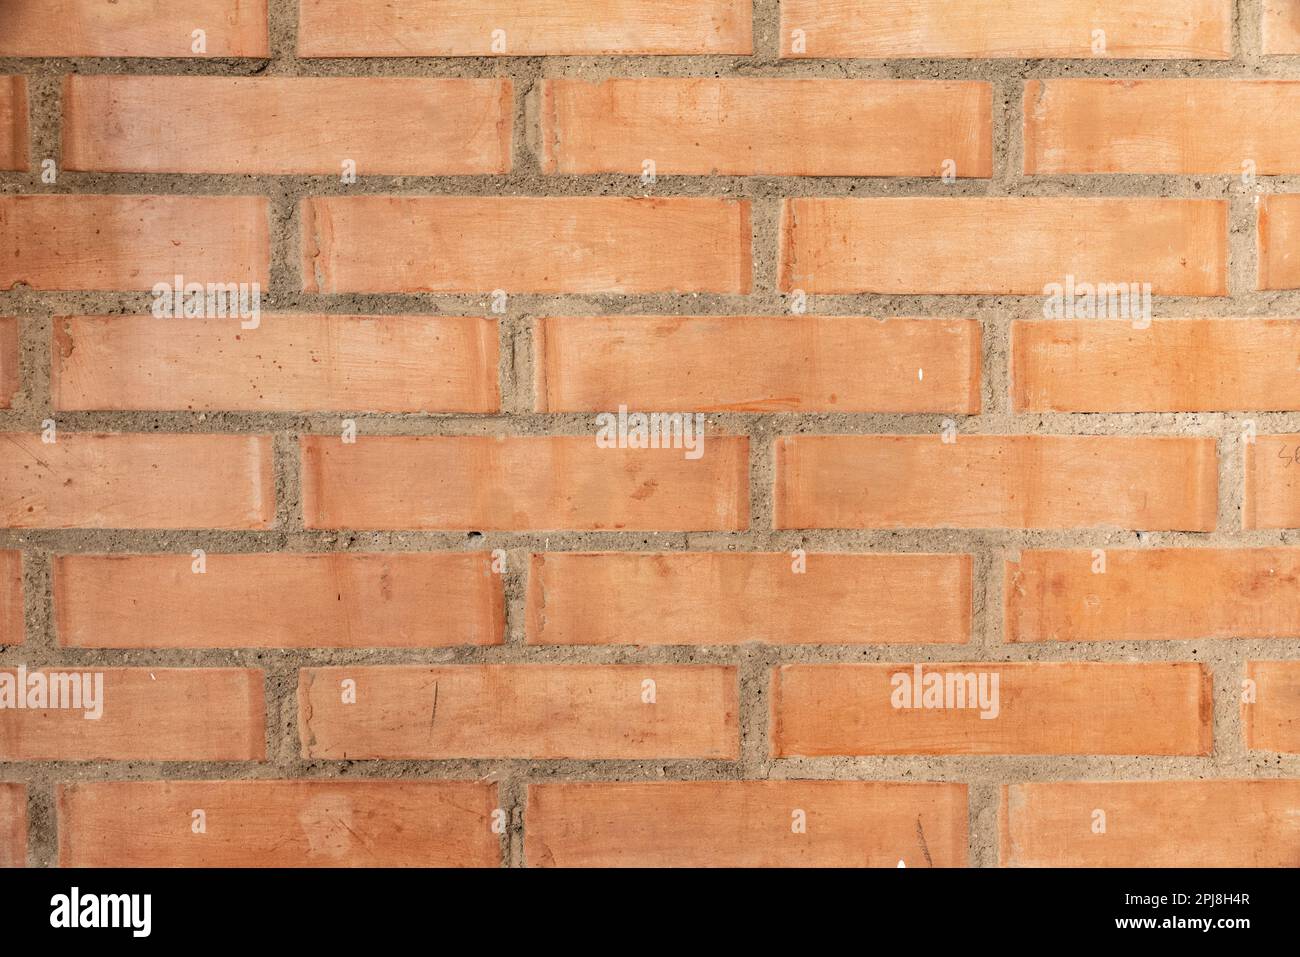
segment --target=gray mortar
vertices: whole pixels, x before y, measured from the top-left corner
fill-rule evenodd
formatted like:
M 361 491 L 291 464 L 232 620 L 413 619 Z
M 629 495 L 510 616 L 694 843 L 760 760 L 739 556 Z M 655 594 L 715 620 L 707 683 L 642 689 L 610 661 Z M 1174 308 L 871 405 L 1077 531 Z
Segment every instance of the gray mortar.
M 1009 411 L 1007 359 L 1009 321 L 1040 316 L 1041 300 L 1032 296 L 812 296 L 809 315 L 970 317 L 982 321 L 983 333 L 983 412 L 958 419 L 961 433 L 1192 434 L 1220 439 L 1219 529 L 1209 534 L 1014 530 L 772 531 L 772 440 L 783 433 L 937 433 L 944 415 L 710 414 L 710 431 L 750 437 L 751 523 L 742 533 L 488 533 L 309 531 L 303 529 L 296 437 L 308 433 L 336 434 L 342 417 L 355 418 L 362 434 L 590 434 L 592 416 L 533 414 L 531 319 L 550 314 L 784 314 L 789 307 L 775 287 L 780 198 L 799 196 L 1166 196 L 1230 200 L 1230 297 L 1219 299 L 1156 298 L 1156 316 L 1300 316 L 1300 292 L 1255 292 L 1255 193 L 1300 193 L 1300 176 L 1263 176 L 1249 189 L 1235 176 L 1022 176 L 1021 89 L 1027 79 L 1067 77 L 1300 77 L 1300 57 L 1260 57 L 1258 4 L 1238 0 L 1232 61 L 950 60 L 778 60 L 778 0 L 755 2 L 755 56 L 295 59 L 296 2 L 270 0 L 272 49 L 270 60 L 0 59 L 0 74 L 23 73 L 30 78 L 32 173 L 0 173 L 0 192 L 254 194 L 270 198 L 274 257 L 265 311 L 380 314 L 490 315 L 488 295 L 315 295 L 299 290 L 299 201 L 308 195 L 379 194 L 721 196 L 753 203 L 753 295 L 513 295 L 501 326 L 502 415 L 52 413 L 49 382 L 51 316 L 73 314 L 138 314 L 150 306 L 146 294 L 0 292 L 0 314 L 21 316 L 22 389 L 12 410 L 0 411 L 0 431 L 35 431 L 50 416 L 66 431 L 273 433 L 275 437 L 277 525 L 270 531 L 0 530 L 0 547 L 24 550 L 27 645 L 0 649 L 0 663 L 52 666 L 249 666 L 266 671 L 268 758 L 266 763 L 50 762 L 0 765 L 0 780 L 25 782 L 29 792 L 29 864 L 50 867 L 57 861 L 56 782 L 94 780 L 289 778 L 466 778 L 498 781 L 511 826 L 501 841 L 507 866 L 522 866 L 525 785 L 544 780 L 807 778 L 959 781 L 969 783 L 970 864 L 996 865 L 998 786 L 1019 781 L 1300 777 L 1300 757 L 1244 750 L 1236 693 L 1248 658 L 1300 658 L 1300 639 L 1006 645 L 1002 627 L 1003 560 L 1026 548 L 1300 545 L 1300 531 L 1242 531 L 1241 426 L 1253 418 L 1260 433 L 1300 431 L 1300 413 L 1160 414 L 1017 414 Z M 365 177 L 346 187 L 335 176 L 127 175 L 62 173 L 53 187 L 39 182 L 39 160 L 58 156 L 61 76 L 70 73 L 510 77 L 515 84 L 514 170 L 505 176 Z M 528 119 L 540 77 L 727 76 L 977 79 L 994 84 L 994 163 L 992 179 L 955 182 L 913 178 L 663 176 L 649 189 L 635 176 L 541 176 Z M 507 550 L 507 638 L 503 647 L 446 649 L 84 650 L 57 647 L 53 622 L 49 556 L 66 552 L 188 552 L 195 547 L 209 552 Z M 296 670 L 304 666 L 401 662 L 717 663 L 738 666 L 742 693 L 740 761 L 331 761 L 302 759 L 297 738 Z M 533 550 L 670 550 L 785 551 L 798 547 L 814 551 L 929 551 L 974 553 L 974 632 L 969 646 L 526 647 L 522 630 L 526 556 Z M 1214 751 L 1207 757 L 895 757 L 770 759 L 767 674 L 780 662 L 963 661 L 1200 661 L 1212 669 L 1214 681 Z

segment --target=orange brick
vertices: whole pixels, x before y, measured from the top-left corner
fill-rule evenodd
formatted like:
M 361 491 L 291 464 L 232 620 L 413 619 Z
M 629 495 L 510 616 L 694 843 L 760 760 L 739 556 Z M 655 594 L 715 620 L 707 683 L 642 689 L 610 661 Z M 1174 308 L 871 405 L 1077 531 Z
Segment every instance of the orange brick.
M 498 367 L 498 323 L 493 319 L 472 317 L 307 315 L 274 314 L 254 320 L 94 316 L 55 318 L 51 386 L 56 409 L 67 410 L 162 410 L 448 412 L 490 413 L 499 410 Z
M 1263 290 L 1280 290 L 1300 288 L 1300 238 L 1300 195 L 1264 195 L 1259 198 L 1258 231 L 1258 287 Z
M 1300 82 L 1273 80 L 1195 79 L 1154 80 L 1056 79 L 1028 81 L 1024 93 L 1025 173 L 1106 173 L 1187 174 L 1244 173 L 1246 160 L 1255 164 L 1253 172 L 1264 175 L 1300 172 L 1300 112 Z
M 265 708 L 262 671 L 251 669 L 227 668 L 107 668 L 91 664 L 40 669 L 40 674 L 77 674 L 102 675 L 102 713 L 98 719 L 88 719 L 86 709 L 0 709 L 0 761 L 80 761 L 125 760 L 162 761 L 260 761 L 265 759 Z M 0 668 L 0 674 L 18 675 L 17 668 Z M 99 685 L 93 676 L 87 685 Z
M 942 176 L 945 162 L 954 162 L 957 177 L 990 177 L 992 165 L 992 86 L 981 82 L 726 78 L 677 78 L 616 79 L 594 82 L 571 79 L 546 80 L 541 87 L 541 166 L 544 173 L 642 173 L 645 160 L 654 160 L 656 174 L 835 176 Z
M 702 457 L 689 460 L 682 449 L 626 449 L 597 447 L 595 436 L 503 436 L 361 437 L 349 445 L 335 436 L 314 435 L 301 438 L 304 522 L 308 528 L 487 530 L 744 530 L 748 524 L 748 439 L 734 436 L 705 436 Z
M 270 528 L 274 517 L 274 488 L 270 437 L 253 435 L 57 433 L 55 443 L 45 444 L 41 435 L 0 433 L 7 454 L 0 456 L 0 528 L 142 528 L 175 529 L 213 528 L 234 529 Z
M 264 289 L 269 281 L 269 207 L 266 197 L 222 196 L 55 195 L 0 195 L 0 245 L 7 253 L 0 266 L 0 291 L 22 282 L 36 290 L 152 290 L 157 283 L 174 283 L 175 275 L 182 275 L 186 283 L 260 283 Z
M 1294 810 L 1300 799 L 1300 780 L 1200 780 L 1194 781 L 1094 782 L 1040 782 L 1003 786 L 1000 811 L 1000 864 L 1015 867 L 1293 867 L 1300 852 L 1300 824 Z M 1105 833 L 1093 830 L 1104 821 L 1097 813 L 1104 812 Z
M 1243 701 L 1241 708 L 1244 737 L 1247 749 L 1300 754 L 1300 661 L 1247 661 L 1245 672 L 1248 679 L 1254 682 L 1254 703 Z
M 269 57 L 267 0 L 134 0 L 124 3 L 106 3 L 101 0 L 5 0 L 5 30 L 0 35 L 0 56 L 33 57 Z M 193 30 L 204 29 L 206 52 L 196 51 Z
M 1208 755 L 1212 745 L 1212 690 L 1210 673 L 1198 663 L 928 663 L 918 664 L 783 665 L 773 670 L 771 751 L 774 757 L 901 754 L 1006 755 Z M 930 682 L 941 683 L 934 698 Z M 977 701 L 975 691 L 981 687 L 985 697 Z
M 945 443 L 940 435 L 799 435 L 776 439 L 775 523 L 777 528 L 889 528 L 922 527 L 983 528 L 1063 528 L 1108 527 L 1144 530 L 1210 531 L 1215 528 L 1217 507 L 1217 466 L 1214 439 L 1192 437 L 993 435 L 957 436 L 955 442 Z
M 0 76 L 0 170 L 27 170 L 29 166 L 28 100 L 26 77 L 22 75 Z
M 23 784 L 0 783 L 0 868 L 25 867 L 27 862 L 27 835 L 26 788 Z
M 1231 56 L 1232 0 L 963 0 L 958 4 L 935 0 L 781 0 L 781 53 L 782 57 L 937 58 L 977 58 L 982 57 L 1140 59 L 1225 59 Z M 1100 53 L 1094 48 L 1096 30 L 1104 31 L 1105 47 Z M 797 50 L 795 30 L 803 31 L 804 51 Z
M 303 757 L 311 759 L 439 759 L 443 758 L 628 759 L 710 758 L 735 760 L 739 756 L 737 671 L 730 666 L 649 665 L 544 665 L 354 666 L 302 669 L 299 683 L 300 729 Z M 349 681 L 354 682 L 355 703 L 344 703 Z
M 1238 638 L 1292 638 L 1300 636 L 1300 605 L 1294 598 L 1300 579 L 1300 549 L 1277 548 L 1245 549 L 1168 548 L 1106 550 L 1102 557 L 1089 550 L 1026 550 L 1017 561 L 1006 561 L 1004 584 L 1006 638 L 1007 642 L 1184 640 Z
M 1243 529 L 1300 528 L 1300 434 L 1283 435 L 1259 435 L 1254 442 L 1245 443 L 1245 472 L 1242 513 Z
M 1263 0 L 1262 23 L 1262 50 L 1267 55 L 1300 55 L 1300 11 L 1292 0 Z
M 23 560 L 21 551 L 0 550 L 0 646 L 18 645 L 23 643 L 25 634 L 23 583 Z
M 297 54 L 302 57 L 376 56 L 605 55 L 634 54 L 750 54 L 752 50 L 752 10 L 750 0 L 541 0 L 521 4 L 514 0 L 395 0 L 382 4 L 357 5 L 349 0 L 301 0 Z
M 60 645 L 76 647 L 223 647 L 429 647 L 500 644 L 504 629 L 502 576 L 492 573 L 487 553 L 299 554 L 208 554 L 202 573 L 195 573 L 190 553 L 171 555 L 62 555 L 54 559 L 55 610 Z
M 965 784 L 777 780 L 531 784 L 528 788 L 525 855 L 530 866 L 587 867 L 898 867 L 965 867 L 967 862 L 967 789 Z
M 777 316 L 721 317 L 611 317 L 546 317 L 534 320 L 534 335 L 537 412 L 601 411 L 625 404 L 634 409 L 756 412 L 801 411 L 977 413 L 980 408 L 980 324 L 971 320 Z
M 964 643 L 970 640 L 972 607 L 972 561 L 969 555 L 821 553 L 794 558 L 788 553 L 553 553 L 532 555 L 527 594 L 527 631 L 530 644 L 714 645 L 759 642 L 770 644 L 891 644 Z
M 411 77 L 261 77 L 74 75 L 64 78 L 63 162 L 66 169 L 138 172 L 341 175 L 345 160 L 353 161 L 356 174 L 435 175 L 509 172 L 514 93 L 509 79 L 454 79 Z
M 21 378 L 19 328 L 17 317 L 0 317 L 0 410 L 12 407 L 13 399 L 19 390 Z
M 783 201 L 779 281 L 781 290 L 827 293 L 1044 295 L 1049 284 L 1064 284 L 1071 274 L 1082 283 L 1149 283 L 1155 295 L 1226 296 L 1227 203 L 1222 201 L 1170 199 L 1042 197 L 1014 198 L 832 198 L 791 198 Z
M 1185 412 L 1235 410 L 1300 410 L 1300 384 L 1294 357 L 1300 350 L 1300 320 L 1253 319 L 1183 319 L 1153 320 L 1147 329 L 1110 319 L 1071 321 L 1016 321 L 1012 323 L 1012 397 L 1015 411 L 1115 412 Z
M 603 293 L 704 292 L 747 294 L 751 288 L 750 209 L 748 202 L 701 198 L 555 197 L 360 196 L 311 198 L 302 202 L 302 277 L 305 292 L 482 292 L 501 289 L 509 293 Z
M 57 786 L 61 867 L 495 867 L 501 862 L 499 839 L 492 831 L 492 813 L 497 804 L 497 785 L 482 782 L 367 780 L 235 781 L 166 781 L 70 783 Z M 206 830 L 194 833 L 199 819 Z

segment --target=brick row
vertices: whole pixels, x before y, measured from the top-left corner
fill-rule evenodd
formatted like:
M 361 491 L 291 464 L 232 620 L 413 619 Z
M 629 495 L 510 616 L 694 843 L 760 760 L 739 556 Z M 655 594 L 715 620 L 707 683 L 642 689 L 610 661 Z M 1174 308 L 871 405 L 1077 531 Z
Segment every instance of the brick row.
M 0 410 L 12 407 L 13 401 L 21 386 L 20 349 L 20 331 L 18 318 L 10 316 L 6 317 L 0 316 Z
M 1250 749 L 1300 754 L 1300 661 L 1247 661 L 1246 666 L 1246 678 L 1254 685 L 1243 689 L 1242 722 L 1246 747 Z
M 109 3 L 98 0 L 5 0 L 5 29 L 0 36 L 0 57 L 266 57 L 270 54 L 268 28 L 267 0 L 137 0 Z M 195 30 L 204 31 L 201 38 L 195 36 Z
M 25 633 L 24 597 L 23 584 L 23 559 L 21 551 L 3 550 L 0 554 L 0 646 L 23 644 Z
M 28 101 L 26 77 L 21 75 L 11 76 L 0 76 L 0 170 L 27 170 L 29 165 Z

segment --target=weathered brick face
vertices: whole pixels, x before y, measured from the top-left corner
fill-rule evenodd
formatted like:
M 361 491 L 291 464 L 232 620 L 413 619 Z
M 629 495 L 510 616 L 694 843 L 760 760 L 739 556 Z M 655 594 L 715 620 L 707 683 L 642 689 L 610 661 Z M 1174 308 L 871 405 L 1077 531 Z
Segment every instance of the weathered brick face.
M 1294 866 L 1300 859 L 1300 63 L 1300 2 L 1285 0 L 270 0 L 0 1 L 0 866 Z

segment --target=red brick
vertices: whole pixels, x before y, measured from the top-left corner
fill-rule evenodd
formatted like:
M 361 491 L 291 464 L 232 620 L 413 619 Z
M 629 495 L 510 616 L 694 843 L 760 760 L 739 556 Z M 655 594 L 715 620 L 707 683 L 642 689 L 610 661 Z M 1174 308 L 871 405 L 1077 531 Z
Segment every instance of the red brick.
M 0 409 L 7 409 L 12 407 L 13 400 L 20 388 L 21 381 L 19 325 L 17 317 L 0 317 Z
M 770 644 L 895 644 L 964 643 L 970 640 L 972 605 L 972 561 L 969 555 L 819 553 L 803 556 L 802 571 L 795 573 L 796 560 L 788 553 L 553 553 L 532 555 L 527 594 L 527 631 L 530 644 L 567 644 L 708 645 L 759 642 Z
M 1000 861 L 1003 867 L 1125 867 L 1144 868 L 1293 867 L 1300 852 L 1300 822 L 1293 811 L 1300 800 L 1300 780 L 1199 780 L 1193 781 L 1093 782 L 1038 782 L 1003 786 L 1000 811 Z M 1094 833 L 1094 822 L 1102 823 L 1097 811 L 1104 812 L 1105 833 Z
M 639 665 L 550 665 L 352 666 L 302 669 L 299 683 L 300 729 L 303 757 L 310 759 L 440 759 L 444 758 L 631 759 L 709 758 L 735 760 L 739 756 L 737 671 L 729 666 Z M 343 681 L 355 681 L 355 703 L 343 703 Z
M 274 487 L 270 436 L 194 434 L 111 434 L 59 432 L 52 444 L 44 444 L 41 435 L 0 433 L 0 444 L 8 450 L 0 460 L 0 528 L 145 528 L 172 529 L 214 528 L 233 529 L 270 528 L 274 518 Z
M 470 317 L 265 314 L 255 320 L 93 316 L 55 318 L 53 335 L 51 388 L 56 408 L 63 410 L 167 410 L 305 412 L 309 411 L 450 412 L 489 413 L 499 411 L 498 364 L 498 323 L 493 319 Z
M 1300 528 L 1300 434 L 1282 435 L 1258 435 L 1255 440 L 1244 444 L 1245 470 L 1242 513 L 1243 529 Z
M 19 761 L 260 761 L 265 759 L 265 708 L 262 671 L 236 668 L 110 668 L 94 665 L 76 665 L 34 670 L 48 673 L 102 674 L 102 715 L 90 720 L 81 709 L 0 710 L 0 760 Z M 16 668 L 0 668 L 0 673 L 16 674 Z
M 634 409 L 757 412 L 800 411 L 977 413 L 980 408 L 980 325 L 977 321 L 956 319 L 884 319 L 798 316 L 680 317 L 549 317 L 534 320 L 537 412 L 602 411 L 625 404 Z
M 540 0 L 522 4 L 514 0 L 395 0 L 382 4 L 357 5 L 349 0 L 300 0 L 298 56 L 303 57 L 375 56 L 488 56 L 493 55 L 748 54 L 752 52 L 752 10 L 750 0 Z M 505 51 L 493 48 L 495 30 L 504 30 Z
M 1292 319 L 1250 319 L 1181 319 L 1153 320 L 1147 329 L 1111 319 L 1072 321 L 1016 321 L 1012 323 L 1012 397 L 1015 411 L 1112 412 L 1185 412 L 1235 410 L 1300 410 L 1300 382 L 1293 357 L 1300 352 L 1300 321 Z
M 24 171 L 29 168 L 28 97 L 26 77 L 22 75 L 0 76 L 0 170 L 15 170 Z
M 963 0 L 958 4 L 941 0 L 781 0 L 781 55 L 786 57 L 935 58 L 976 58 L 980 57 L 1116 59 L 1227 59 L 1232 55 L 1232 0 L 1054 0 Z M 1094 53 L 1094 30 L 1105 31 L 1105 52 Z M 804 30 L 806 50 L 795 52 L 793 30 Z
M 992 86 L 979 82 L 691 77 L 687 78 L 621 78 L 594 82 L 572 79 L 545 80 L 541 87 L 541 165 L 543 173 L 642 173 L 645 160 L 654 160 L 656 174 L 830 176 L 942 176 L 945 162 L 955 163 L 954 176 L 988 178 L 992 170 Z
M 1300 11 L 1292 0 L 1263 0 L 1262 21 L 1262 52 L 1267 55 L 1300 55 Z
M 1047 197 L 983 198 L 900 197 L 861 199 L 833 197 L 784 200 L 780 242 L 780 289 L 824 293 L 1044 295 L 1046 287 L 1075 275 L 1080 282 L 1149 283 L 1155 295 L 1226 296 L 1228 203 L 1214 200 Z
M 1300 82 L 1277 80 L 1191 79 L 1154 80 L 1112 79 L 1056 79 L 1028 81 L 1024 93 L 1025 173 L 1243 174 L 1245 161 L 1254 163 L 1253 172 L 1266 175 L 1300 173 Z
M 1215 528 L 1217 507 L 1217 465 L 1213 438 L 1129 436 L 960 435 L 949 444 L 939 435 L 802 435 L 781 437 L 776 442 L 775 524 L 777 528 L 1061 528 L 1109 527 L 1145 530 L 1211 531 Z
M 1247 749 L 1300 754 L 1300 661 L 1246 661 L 1245 677 L 1253 682 L 1254 702 L 1248 702 L 1243 698 L 1241 709 L 1245 744 Z
M 712 781 L 531 784 L 528 789 L 525 855 L 530 866 L 587 867 L 891 867 L 965 867 L 967 862 L 967 787 L 963 784 L 783 780 L 779 781 Z
M 245 780 L 241 781 L 166 781 L 73 783 L 58 785 L 59 859 L 62 867 L 492 867 L 501 865 L 499 839 L 492 831 L 492 813 L 497 804 L 497 785 L 483 782 L 367 780 L 305 780 L 283 781 Z M 194 833 L 196 819 L 203 821 L 204 833 Z
M 510 169 L 513 92 L 509 79 L 459 79 L 408 77 L 263 77 L 75 75 L 64 78 L 63 161 L 65 169 L 140 172 L 342 175 L 344 160 L 352 160 L 358 176 L 381 174 L 436 175 L 505 173 Z
M 1258 231 L 1258 287 L 1262 290 L 1283 290 L 1300 288 L 1300 213 L 1300 195 L 1279 194 L 1259 196 Z
M 0 868 L 25 867 L 27 862 L 27 833 L 26 788 L 23 784 L 0 783 Z
M 195 574 L 190 553 L 170 555 L 61 555 L 54 559 L 54 594 L 59 643 L 63 646 L 113 648 L 180 647 L 188 648 L 427 647 L 500 644 L 503 639 L 504 624 L 502 576 L 492 573 L 487 553 L 295 554 L 206 554 L 204 573 Z
M 1278 548 L 1242 549 L 1168 548 L 1160 549 L 1105 549 L 1103 573 L 1092 550 L 1025 550 L 1016 561 L 1005 562 L 1005 639 L 1010 642 L 1070 641 L 1075 642 L 1254 638 L 1292 638 L 1300 636 L 1300 604 L 1294 599 L 1300 580 L 1300 549 Z
M 701 457 L 689 460 L 682 449 L 625 449 L 597 447 L 594 434 L 583 436 L 473 436 L 361 437 L 349 445 L 336 436 L 308 435 L 301 439 L 304 522 L 308 528 L 493 530 L 744 530 L 748 524 L 748 439 L 741 436 L 706 436 Z
M 894 707 L 894 675 L 904 675 L 914 685 L 915 664 L 784 665 L 773 670 L 771 751 L 774 757 L 901 754 L 954 755 L 1209 755 L 1212 744 L 1212 675 L 1197 663 L 1099 663 L 979 662 L 960 664 L 928 662 L 921 665 L 923 687 L 928 674 L 984 676 L 990 692 L 994 675 L 1000 683 L 995 707 L 946 707 Z
M 23 559 L 21 551 L 0 550 L 0 646 L 18 645 L 23 643 L 25 635 L 23 581 Z
M 0 56 L 35 57 L 269 57 L 267 0 L 130 0 L 124 3 L 96 0 L 5 0 L 5 30 L 0 35 Z M 193 30 L 204 29 L 206 36 L 206 53 L 194 52 Z
M 53 195 L 0 195 L 0 247 L 8 251 L 0 266 L 0 292 L 21 282 L 37 290 L 152 290 L 158 282 L 172 284 L 178 274 L 188 283 L 259 283 L 264 289 L 269 281 L 269 206 L 265 196 L 223 196 Z
M 625 197 L 401 196 L 314 197 L 301 203 L 303 290 L 328 293 L 427 292 L 597 293 L 707 292 L 747 294 L 751 288 L 750 209 L 748 202 L 703 198 L 642 199 Z

